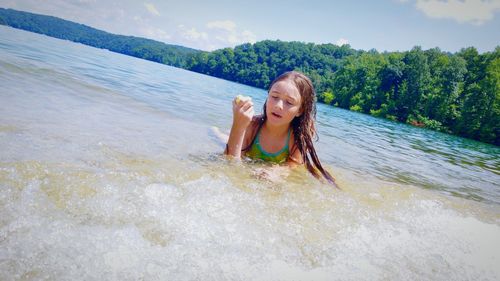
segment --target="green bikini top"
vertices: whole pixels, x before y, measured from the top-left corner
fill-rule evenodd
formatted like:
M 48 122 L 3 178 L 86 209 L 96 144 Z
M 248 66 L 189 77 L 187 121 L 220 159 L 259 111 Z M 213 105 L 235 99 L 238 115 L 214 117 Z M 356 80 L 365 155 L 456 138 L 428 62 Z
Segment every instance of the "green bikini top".
M 246 156 L 247 156 L 253 159 L 260 159 L 269 162 L 278 163 L 282 163 L 286 161 L 289 155 L 289 143 L 291 132 L 291 130 L 288 131 L 288 135 L 286 140 L 285 145 L 282 149 L 275 153 L 268 153 L 261 147 L 260 142 L 260 128 L 256 137 L 250 149 L 246 152 Z

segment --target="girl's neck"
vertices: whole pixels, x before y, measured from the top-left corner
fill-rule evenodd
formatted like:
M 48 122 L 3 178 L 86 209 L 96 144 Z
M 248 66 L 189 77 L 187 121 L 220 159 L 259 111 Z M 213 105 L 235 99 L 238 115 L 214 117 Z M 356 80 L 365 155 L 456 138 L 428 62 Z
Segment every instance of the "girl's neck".
M 267 120 L 266 120 L 264 124 L 263 123 L 263 128 L 267 134 L 271 135 L 273 137 L 281 137 L 287 134 L 288 134 L 289 128 L 290 128 L 290 124 L 283 125 L 279 126 L 270 124 Z

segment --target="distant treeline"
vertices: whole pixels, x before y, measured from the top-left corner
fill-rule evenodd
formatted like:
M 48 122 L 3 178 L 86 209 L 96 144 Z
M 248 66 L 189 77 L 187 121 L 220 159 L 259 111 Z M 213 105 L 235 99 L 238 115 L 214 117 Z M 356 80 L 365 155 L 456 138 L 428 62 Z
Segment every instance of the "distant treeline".
M 265 89 L 276 76 L 285 71 L 298 70 L 307 74 L 314 81 L 319 101 L 343 108 L 414 125 L 500 145 L 500 46 L 491 52 L 480 53 L 473 47 L 463 49 L 454 54 L 441 51 L 437 48 L 426 50 L 416 47 L 409 51 L 380 53 L 374 50 L 367 51 L 355 50 L 348 45 L 318 44 L 297 42 L 265 41 L 207 52 L 136 37 L 110 34 L 84 25 L 52 17 L 0 8 L 0 24 L 6 25 L 121 53 L 198 72 Z
M 0 24 L 7 25 L 12 27 L 71 41 L 128 55 L 144 59 L 178 67 L 185 67 L 186 56 L 200 51 L 182 46 L 170 45 L 149 39 L 130 36 L 116 35 L 81 24 L 61 19 L 56 17 L 41 15 L 9 9 L 0 8 Z

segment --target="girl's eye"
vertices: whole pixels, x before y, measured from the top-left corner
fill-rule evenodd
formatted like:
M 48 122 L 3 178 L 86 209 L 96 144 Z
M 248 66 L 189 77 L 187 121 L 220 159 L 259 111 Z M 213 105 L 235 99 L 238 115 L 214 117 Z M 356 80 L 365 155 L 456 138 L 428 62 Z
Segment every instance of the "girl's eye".
M 293 105 L 293 103 L 289 101 L 285 102 L 289 105 Z

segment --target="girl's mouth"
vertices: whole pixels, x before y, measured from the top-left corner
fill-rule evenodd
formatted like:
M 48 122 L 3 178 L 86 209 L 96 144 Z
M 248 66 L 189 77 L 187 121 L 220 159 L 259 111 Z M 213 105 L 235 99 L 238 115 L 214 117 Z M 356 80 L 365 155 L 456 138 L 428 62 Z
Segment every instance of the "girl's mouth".
M 274 117 L 278 118 L 281 118 L 282 116 L 273 112 L 271 113 Z

